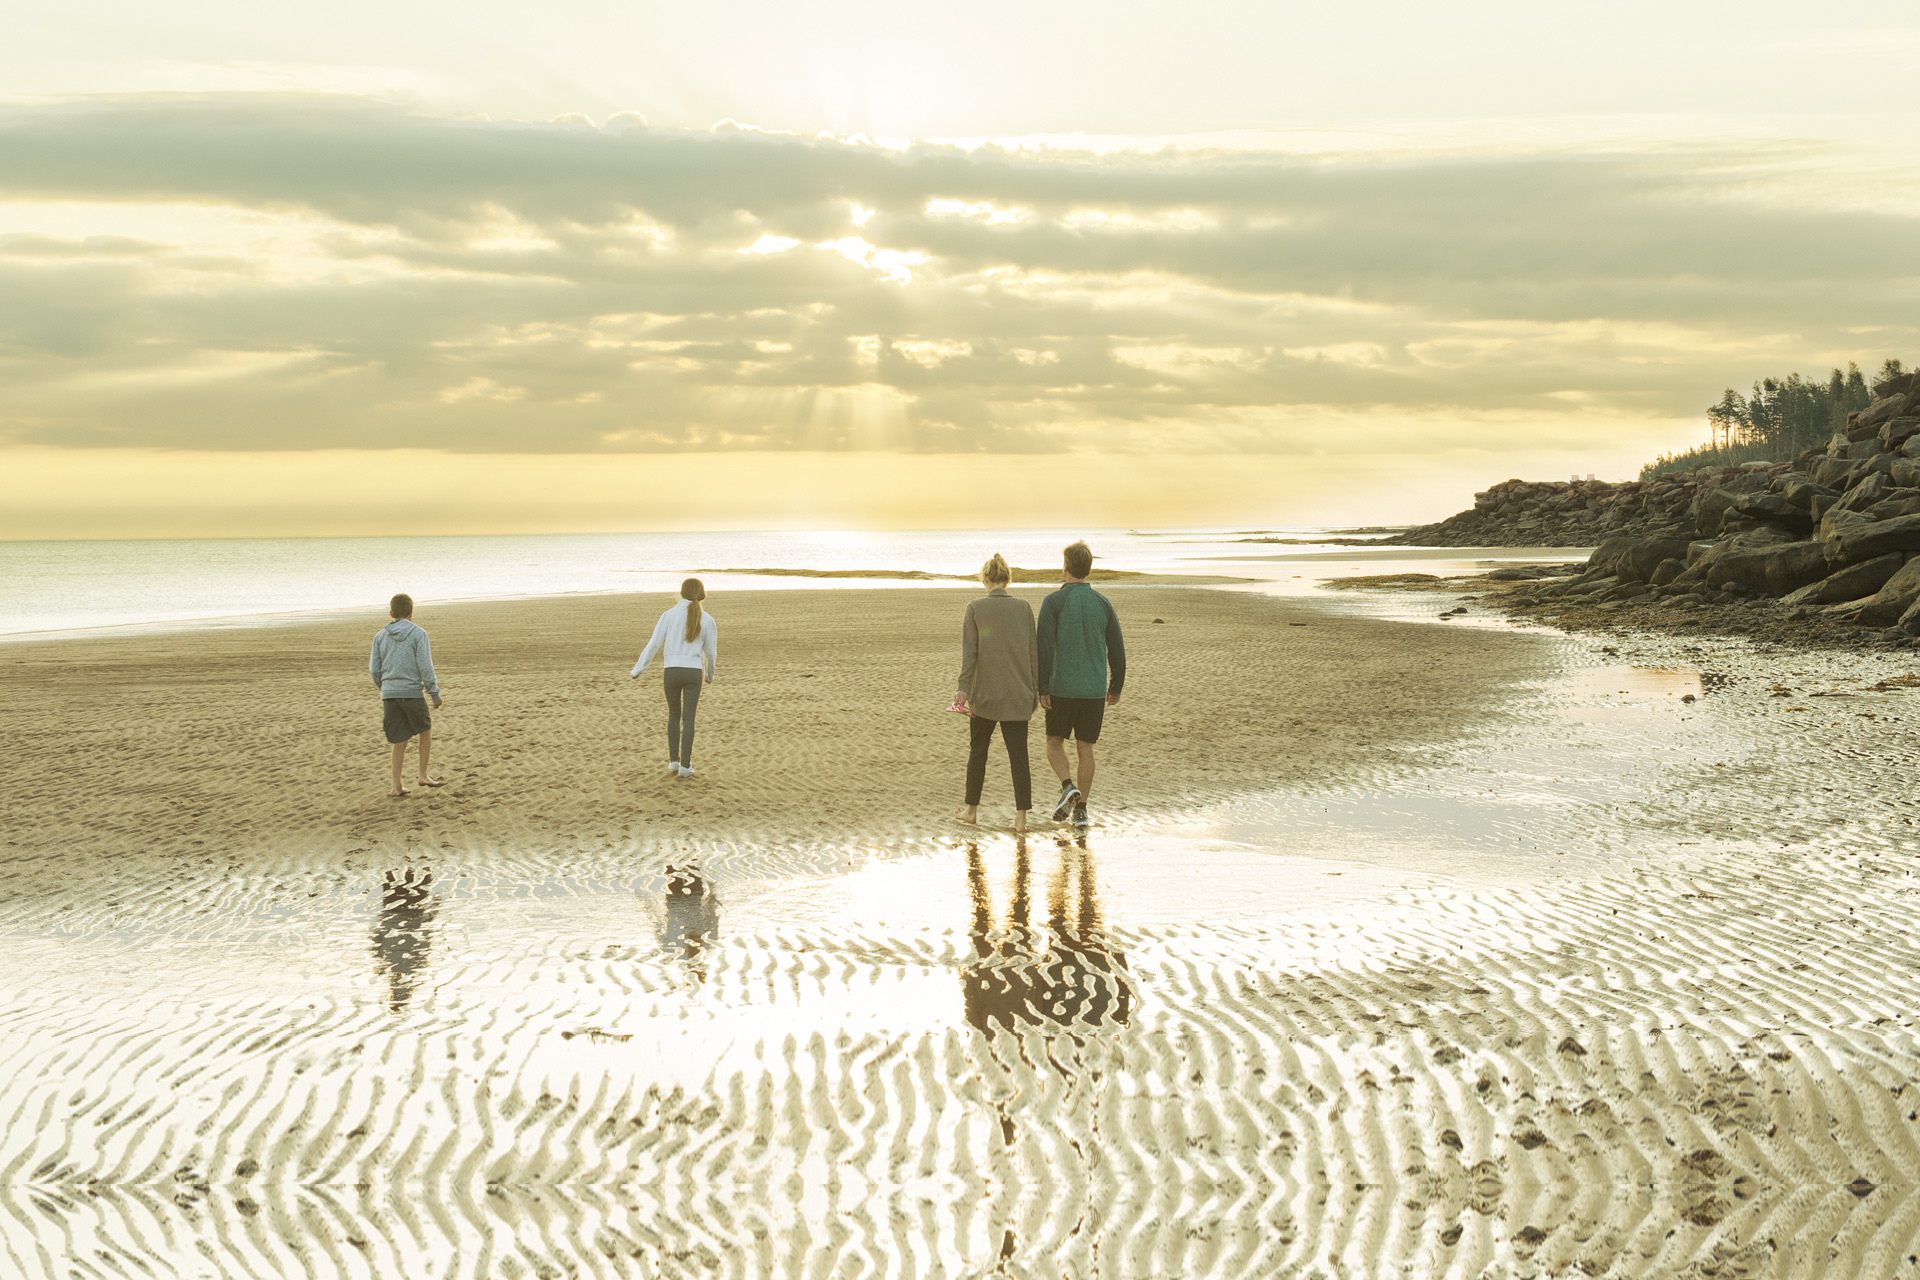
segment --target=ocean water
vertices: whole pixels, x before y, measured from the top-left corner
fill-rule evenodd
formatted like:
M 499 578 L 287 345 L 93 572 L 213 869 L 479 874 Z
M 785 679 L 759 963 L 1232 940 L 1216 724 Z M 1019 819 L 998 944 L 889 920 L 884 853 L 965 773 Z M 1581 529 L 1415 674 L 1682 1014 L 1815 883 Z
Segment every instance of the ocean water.
M 1074 536 L 1057 530 L 659 533 L 606 535 L 225 539 L 0 542 L 0 636 L 21 636 L 114 628 L 259 622 L 350 609 L 383 611 L 390 595 L 403 591 L 424 602 L 674 590 L 684 576 L 698 574 L 717 587 L 821 587 L 831 580 L 753 576 L 754 569 L 899 570 L 971 575 L 996 550 L 1019 568 L 1054 569 L 1062 546 Z M 1145 571 L 1256 576 L 1246 564 L 1226 566 L 1222 556 L 1315 550 L 1241 542 L 1256 535 L 1312 539 L 1320 530 L 1093 531 L 1085 534 L 1104 567 Z M 910 587 L 927 584 L 851 579 L 841 585 Z

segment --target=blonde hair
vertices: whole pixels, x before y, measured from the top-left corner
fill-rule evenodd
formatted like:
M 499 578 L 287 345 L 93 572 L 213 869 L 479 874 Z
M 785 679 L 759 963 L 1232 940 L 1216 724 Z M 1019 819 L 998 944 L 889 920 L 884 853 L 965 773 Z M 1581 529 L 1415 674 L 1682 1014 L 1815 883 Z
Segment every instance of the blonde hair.
M 1010 585 L 1012 578 L 1012 571 L 1002 554 L 996 553 L 984 563 L 979 575 L 982 584 L 990 588 L 996 585 Z
M 689 602 L 684 638 L 688 643 L 700 639 L 703 626 L 703 611 L 700 603 L 705 597 L 704 587 L 700 580 L 692 577 L 683 581 L 680 594 L 683 599 Z

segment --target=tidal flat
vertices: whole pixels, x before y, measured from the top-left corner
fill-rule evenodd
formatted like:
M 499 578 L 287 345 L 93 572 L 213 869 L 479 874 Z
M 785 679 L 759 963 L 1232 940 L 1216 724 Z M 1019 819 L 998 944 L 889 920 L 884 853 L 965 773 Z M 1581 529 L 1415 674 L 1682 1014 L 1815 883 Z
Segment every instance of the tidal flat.
M 1910 655 L 1774 653 L 1739 640 L 1598 640 L 1373 615 L 1341 603 L 1197 588 L 1114 587 L 1134 666 L 1104 743 L 1092 828 L 1013 835 L 996 751 L 980 831 L 947 825 L 965 753 L 960 718 L 948 714 L 962 591 L 769 591 L 714 599 L 726 646 L 690 782 L 662 770 L 654 683 L 624 677 L 655 597 L 528 601 L 423 611 L 449 698 L 434 743 L 446 790 L 390 802 L 363 650 L 377 620 L 7 645 L 8 804 L 1 863 L 0 1242 L 10 1275 L 410 1276 L 1896 1275 L 1912 1269 L 1920 1147 L 1911 975 L 1920 964 Z

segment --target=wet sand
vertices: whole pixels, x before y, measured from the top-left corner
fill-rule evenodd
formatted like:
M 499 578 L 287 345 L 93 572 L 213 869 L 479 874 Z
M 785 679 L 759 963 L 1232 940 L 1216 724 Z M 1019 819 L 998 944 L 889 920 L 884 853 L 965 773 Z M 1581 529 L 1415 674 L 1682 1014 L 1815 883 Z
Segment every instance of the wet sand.
M 945 711 L 958 673 L 960 618 L 972 589 L 749 591 L 710 600 L 723 640 L 718 680 L 702 694 L 693 781 L 668 775 L 659 668 L 636 681 L 626 674 L 668 596 L 609 596 L 420 608 L 447 700 L 435 717 L 433 767 L 448 786 L 390 801 L 378 698 L 365 674 L 366 652 L 381 616 L 276 627 L 0 645 L 0 673 L 9 693 L 1 725 L 12 748 L 7 838 L 18 851 L 143 856 L 268 849 L 321 854 L 359 847 L 455 843 L 498 847 L 691 839 L 778 848 L 821 840 L 906 840 L 940 832 L 963 790 L 965 719 Z M 1124 587 L 1111 591 L 1129 643 L 1128 693 L 1109 714 L 1093 799 L 1098 817 L 1170 811 L 1277 784 L 1376 769 L 1382 750 L 1444 744 L 1535 663 L 1524 641 L 1485 632 L 1462 642 L 1429 628 L 1343 616 L 1254 594 L 1190 588 Z M 982 815 L 990 823 L 1011 823 L 1011 785 L 996 745 Z M 1052 792 L 1038 722 L 1031 736 L 1038 804 Z
M 954 836 L 877 790 L 809 837 L 802 774 L 736 793 L 719 835 L 647 835 L 590 817 L 619 787 L 564 805 L 506 793 L 470 812 L 449 795 L 384 816 L 370 717 L 345 713 L 333 792 L 364 808 L 333 826 L 260 800 L 221 829 L 137 790 L 109 828 L 40 800 L 32 848 L 10 811 L 0 890 L 0 1249 L 8 1275 L 381 1276 L 1905 1276 L 1920 1248 L 1920 1049 L 1910 976 L 1920 968 L 1919 807 L 1903 784 L 1920 759 L 1904 664 L 1866 659 L 1579 641 L 1372 619 L 1241 594 L 1147 588 L 1114 592 L 1131 636 L 1182 618 L 1183 642 L 1141 641 L 1137 713 L 1199 661 L 1273 717 L 1290 707 L 1316 734 L 1242 728 L 1219 767 L 1135 754 L 1109 778 L 1141 803 L 1085 834 Z M 365 625 L 108 642 L 9 687 L 14 736 L 100 672 L 123 675 L 69 722 L 106 741 L 108 713 L 131 721 L 140 759 L 198 751 L 196 724 L 244 736 L 273 700 L 206 680 L 175 690 L 138 649 L 182 642 L 280 690 L 283 716 L 336 684 L 353 696 Z M 555 742 L 573 710 L 635 691 L 591 676 L 570 700 L 504 672 L 552 635 L 586 634 L 601 600 L 518 606 L 427 614 L 452 699 L 481 681 Z M 945 654 L 939 592 L 771 599 L 829 633 L 849 597 Z M 839 642 L 886 687 L 921 694 L 859 635 Z M 1477 851 L 1507 858 L 1499 885 L 1432 872 Z M 302 667 L 243 658 L 293 631 L 310 637 Z M 634 803 L 682 804 L 661 771 L 631 782 Z M 488 675 L 480 634 L 524 618 Z M 60 794 L 71 808 L 115 789 L 74 774 Z M 876 770 L 946 776 L 902 748 Z M 780 669 L 733 630 L 737 668 Z M 49 789 L 56 737 L 24 755 Z M 925 741 L 958 737 L 936 708 Z

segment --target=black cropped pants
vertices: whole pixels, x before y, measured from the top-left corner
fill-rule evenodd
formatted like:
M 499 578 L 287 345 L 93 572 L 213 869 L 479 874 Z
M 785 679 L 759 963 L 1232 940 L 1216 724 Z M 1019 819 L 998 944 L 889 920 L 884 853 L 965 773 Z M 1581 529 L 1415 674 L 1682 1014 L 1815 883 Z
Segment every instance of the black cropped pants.
M 1029 720 L 998 721 L 974 715 L 970 720 L 970 749 L 966 778 L 966 806 L 979 805 L 984 786 L 987 755 L 995 725 L 999 727 L 1010 763 L 1017 811 L 1030 811 L 1032 792 L 1028 745 Z

